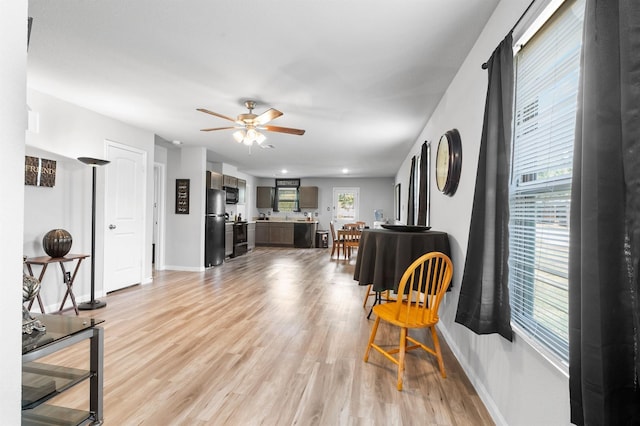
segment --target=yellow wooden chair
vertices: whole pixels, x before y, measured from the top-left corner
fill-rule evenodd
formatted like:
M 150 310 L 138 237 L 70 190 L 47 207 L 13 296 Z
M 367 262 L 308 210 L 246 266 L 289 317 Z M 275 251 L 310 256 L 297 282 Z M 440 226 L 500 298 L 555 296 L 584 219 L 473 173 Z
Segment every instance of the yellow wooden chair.
M 405 295 L 397 298 L 395 302 L 380 304 L 373 307 L 373 312 L 376 316 L 364 358 L 365 363 L 368 359 L 372 347 L 398 366 L 397 375 L 397 389 L 402 391 L 402 382 L 406 351 L 421 348 L 436 357 L 442 377 L 446 378 L 445 370 L 438 338 L 435 327 L 439 320 L 438 309 L 441 301 L 450 284 L 453 270 L 452 263 L 448 256 L 439 252 L 430 252 L 417 259 L 407 268 L 398 285 L 398 295 Z M 400 340 L 399 347 L 389 350 L 385 350 L 373 342 L 381 319 L 400 328 Z M 418 341 L 408 335 L 408 329 L 429 328 L 433 342 L 433 349 Z M 413 346 L 407 346 L 407 341 L 412 342 Z M 391 355 L 399 353 L 398 358 Z

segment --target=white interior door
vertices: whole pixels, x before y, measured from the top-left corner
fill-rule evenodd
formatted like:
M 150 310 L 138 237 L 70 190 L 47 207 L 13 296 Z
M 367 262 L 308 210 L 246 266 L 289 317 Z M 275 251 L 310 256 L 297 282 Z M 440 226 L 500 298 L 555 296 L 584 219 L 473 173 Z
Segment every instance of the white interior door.
M 165 177 L 166 173 L 164 164 L 156 163 L 154 166 L 154 183 L 153 228 L 153 242 L 155 249 L 154 270 L 164 270 L 164 255 L 165 251 L 164 246 L 164 235 L 165 190 Z
M 117 290 L 131 285 L 141 283 L 143 270 L 145 191 L 145 172 L 146 152 L 120 144 L 107 142 L 107 159 L 111 162 L 105 169 L 106 180 L 105 221 L 105 258 L 104 287 L 106 292 Z
M 347 223 L 353 223 L 359 220 L 359 188 L 347 188 L 333 187 L 333 212 L 332 217 L 335 222 L 337 227 L 341 227 Z

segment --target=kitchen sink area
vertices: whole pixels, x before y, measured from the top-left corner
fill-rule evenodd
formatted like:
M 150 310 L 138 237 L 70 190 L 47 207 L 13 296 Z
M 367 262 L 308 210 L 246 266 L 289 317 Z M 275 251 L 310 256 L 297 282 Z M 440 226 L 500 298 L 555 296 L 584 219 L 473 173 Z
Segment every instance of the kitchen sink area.
M 309 248 L 315 247 L 315 237 L 318 224 L 318 221 L 303 218 L 273 217 L 256 217 L 256 246 L 277 246 L 286 247 Z

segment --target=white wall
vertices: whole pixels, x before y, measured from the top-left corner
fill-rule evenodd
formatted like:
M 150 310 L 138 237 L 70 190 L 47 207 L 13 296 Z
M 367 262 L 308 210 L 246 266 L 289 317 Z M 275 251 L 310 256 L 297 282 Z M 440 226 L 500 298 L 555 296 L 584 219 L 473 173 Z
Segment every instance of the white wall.
M 0 411 L 3 424 L 14 425 L 20 424 L 21 406 L 21 284 L 22 257 L 24 161 L 24 151 L 25 131 L 27 123 L 26 100 L 26 86 L 27 2 L 19 0 L 10 0 L 1 2 L 0 23 L 0 55 L 2 62 L 0 69 L 0 91 L 2 98 L 0 105 L 0 135 L 2 151 L 0 158 L 0 197 L 3 207 L 0 211 L 0 234 L 4 242 L 0 245 L 0 277 L 2 277 L 2 297 L 0 297 L 0 360 L 2 360 L 2 372 L 0 378 Z
M 165 260 L 167 269 L 191 271 L 199 271 L 204 270 L 204 227 L 206 164 L 206 149 L 201 147 L 182 147 L 178 149 L 167 149 L 167 166 L 166 219 Z M 175 185 L 176 179 L 190 179 L 190 197 L 189 214 L 175 214 Z
M 25 155 L 56 161 L 56 178 L 54 187 L 44 187 L 24 185 L 24 227 L 23 254 L 30 257 L 45 255 L 42 245 L 43 236 L 50 230 L 60 228 L 69 231 L 73 239 L 70 253 L 79 253 L 90 254 L 91 250 L 90 239 L 83 238 L 91 229 L 91 198 L 86 196 L 87 167 L 74 158 L 69 158 L 27 146 L 25 151 Z M 58 309 L 66 289 L 59 268 L 54 264 L 43 277 L 40 294 L 47 313 Z M 88 260 L 82 263 L 74 285 L 74 293 L 79 300 L 90 300 L 90 265 Z M 41 266 L 33 266 L 33 272 L 37 277 L 41 270 Z M 72 307 L 69 299 L 65 306 Z M 32 310 L 39 312 L 35 304 Z
M 496 335 L 479 336 L 454 322 L 466 252 L 482 125 L 487 84 L 487 72 L 480 67 L 486 61 L 529 4 L 531 0 L 502 0 L 474 46 L 398 172 L 395 180 L 402 183 L 403 193 L 408 184 L 411 156 L 419 153 L 421 143 L 425 140 L 432 141 L 432 154 L 436 150 L 439 137 L 449 129 L 456 128 L 460 131 L 463 149 L 462 172 L 458 190 L 452 198 L 438 192 L 433 182 L 431 202 L 431 224 L 433 228 L 449 233 L 454 267 L 453 291 L 447 295 L 441 309 L 440 329 L 498 424 L 519 425 L 569 425 L 569 408 L 568 379 L 516 334 L 513 344 Z M 402 212 L 402 220 L 406 221 L 406 208 Z M 432 171 L 436 155 L 432 155 Z
M 333 218 L 333 188 L 359 188 L 360 199 L 359 208 L 359 220 L 363 220 L 372 226 L 374 219 L 374 210 L 382 209 L 385 217 L 393 222 L 394 190 L 394 178 L 301 178 L 301 186 L 318 186 L 318 210 L 306 210 L 313 215 L 319 222 L 318 229 L 329 230 L 329 223 Z M 266 214 L 270 212 L 275 217 L 285 216 L 285 213 L 275 213 L 265 210 L 258 210 L 255 206 L 255 198 L 251 206 L 251 216 L 257 216 L 261 212 Z M 275 180 L 262 178 L 256 181 L 256 186 L 275 186 Z M 288 214 L 289 217 L 303 216 L 304 210 L 300 213 Z M 314 216 L 317 211 L 318 215 Z
M 92 174 L 91 168 L 80 163 L 76 158 L 83 156 L 101 158 L 106 156 L 105 141 L 109 140 L 147 151 L 146 177 L 147 188 L 153 188 L 154 136 L 152 132 L 137 128 L 34 90 L 28 90 L 27 97 L 30 108 L 38 117 L 39 126 L 27 132 L 26 142 L 29 155 L 57 160 L 57 171 L 55 188 L 24 187 L 24 215 L 25 237 L 23 250 L 26 255 L 33 256 L 44 255 L 41 243 L 44 233 L 54 228 L 65 228 L 73 235 L 72 253 L 89 253 L 91 248 L 91 208 Z M 95 274 L 96 297 L 104 296 L 103 284 L 104 262 L 104 185 L 105 181 L 104 167 L 97 170 L 96 245 Z M 147 190 L 144 237 L 143 283 L 151 281 L 151 254 L 153 215 L 153 190 Z M 42 293 L 47 310 L 57 309 L 64 294 L 62 276 L 48 271 L 42 286 Z M 78 301 L 90 300 L 90 262 L 86 261 L 81 264 L 78 277 L 74 283 L 74 293 Z

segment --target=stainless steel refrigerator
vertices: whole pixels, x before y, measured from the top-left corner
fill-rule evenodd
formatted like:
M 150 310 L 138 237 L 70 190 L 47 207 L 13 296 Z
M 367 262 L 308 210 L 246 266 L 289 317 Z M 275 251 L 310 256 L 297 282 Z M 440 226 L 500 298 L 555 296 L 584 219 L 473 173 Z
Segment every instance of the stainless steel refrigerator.
M 223 263 L 225 256 L 225 191 L 214 189 L 207 189 L 205 220 L 205 267 L 216 266 Z

